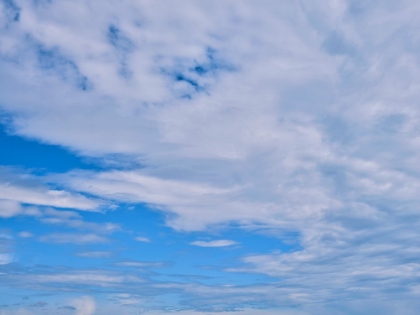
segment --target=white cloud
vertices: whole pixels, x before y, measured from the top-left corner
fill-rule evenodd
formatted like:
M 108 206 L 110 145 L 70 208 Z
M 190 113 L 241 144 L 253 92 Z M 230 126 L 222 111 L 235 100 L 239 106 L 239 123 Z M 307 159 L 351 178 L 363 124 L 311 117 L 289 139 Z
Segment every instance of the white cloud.
M 125 202 L 146 202 L 161 210 L 171 212 L 177 216 L 171 217 L 168 224 L 177 229 L 190 230 L 198 230 L 203 229 L 210 225 L 234 221 L 244 224 L 256 222 L 277 226 L 291 225 L 290 220 L 319 216 L 323 210 L 337 206 L 338 202 L 334 200 L 328 195 L 330 188 L 322 187 L 320 175 L 309 172 L 305 172 L 295 179 L 285 178 L 277 185 L 281 187 L 255 187 L 250 178 L 242 186 L 224 187 L 188 181 L 161 179 L 154 176 L 145 176 L 139 171 L 117 171 L 97 173 L 75 172 L 62 177 L 61 182 L 71 187 L 103 198 Z M 253 198 L 257 190 L 260 194 L 257 199 Z M 272 174 L 267 176 L 275 177 L 274 171 L 270 170 Z M 259 213 L 267 213 L 264 217 Z M 222 182 L 217 185 L 226 185 Z M 313 178 L 308 178 L 311 173 Z
M 108 272 L 103 272 L 95 270 L 84 271 L 86 272 L 81 271 L 72 273 L 65 273 L 45 274 L 33 275 L 27 278 L 28 281 L 32 281 L 35 283 L 58 284 L 75 285 L 88 285 L 100 287 L 112 287 L 129 283 L 140 283 L 144 281 L 142 279 L 135 276 L 129 275 L 124 275 L 116 273 Z
M 76 309 L 76 315 L 91 315 L 95 314 L 96 308 L 96 303 L 94 298 L 90 296 L 82 296 L 81 298 L 75 299 L 71 301 L 71 305 L 75 307 Z
M 3 265 L 11 263 L 13 260 L 13 256 L 11 254 L 5 253 L 0 253 L 0 265 Z
M 164 268 L 169 266 L 169 264 L 164 262 L 150 262 L 130 261 L 123 261 L 115 264 L 115 265 L 120 266 L 128 267 L 145 268 Z
M 7 233 L 2 233 L 0 230 L 0 265 L 5 265 L 10 263 L 13 262 L 14 258 L 13 251 L 13 240 L 12 236 Z
M 25 238 L 30 238 L 34 236 L 31 232 L 25 231 L 20 232 L 18 235 L 20 236 L 18 237 Z
M 103 251 L 86 251 L 84 252 L 80 252 L 76 253 L 77 256 L 87 258 L 106 258 L 111 256 L 112 254 L 111 252 Z
M 145 237 L 139 237 L 141 236 L 135 238 L 135 240 L 139 242 L 151 242 L 151 241 L 150 239 Z
M 21 214 L 36 215 L 36 208 L 25 208 L 20 206 L 20 204 L 27 204 L 41 206 L 49 206 L 61 208 L 71 208 L 79 210 L 86 210 L 95 211 L 101 204 L 99 201 L 90 199 L 80 194 L 72 193 L 62 190 L 52 190 L 41 184 L 40 180 L 25 174 L 18 174 L 6 168 L 0 168 L 0 216 L 8 217 Z
M 225 247 L 234 245 L 238 244 L 237 242 L 230 240 L 215 240 L 211 241 L 195 241 L 190 244 L 192 245 L 202 247 Z
M 61 244 L 68 243 L 80 244 L 101 243 L 108 242 L 108 239 L 102 236 L 95 234 L 89 233 L 91 234 L 81 234 L 61 233 L 56 233 L 52 234 L 45 235 L 39 238 L 39 240 L 43 242 L 48 242 Z
M 48 206 L 63 208 L 71 208 L 81 210 L 95 210 L 99 205 L 98 203 L 80 195 L 73 195 L 67 192 L 55 190 L 39 191 L 34 191 L 30 189 L 22 189 L 18 187 L 14 187 L 4 183 L 0 188 L 0 197 L 4 200 L 15 201 L 28 204 Z
M 21 214 L 23 211 L 22 206 L 21 208 L 20 203 L 14 201 L 6 200 L 1 200 L 0 198 L 0 217 L 7 218 L 12 217 L 16 215 Z
M 97 223 L 84 221 L 78 213 L 70 211 L 59 211 L 52 209 L 46 209 L 42 214 L 39 219 L 42 223 L 54 225 L 62 225 L 77 229 L 84 230 L 89 230 L 101 234 L 105 234 L 114 232 L 120 229 L 120 225 L 115 223 L 108 222 L 104 223 Z

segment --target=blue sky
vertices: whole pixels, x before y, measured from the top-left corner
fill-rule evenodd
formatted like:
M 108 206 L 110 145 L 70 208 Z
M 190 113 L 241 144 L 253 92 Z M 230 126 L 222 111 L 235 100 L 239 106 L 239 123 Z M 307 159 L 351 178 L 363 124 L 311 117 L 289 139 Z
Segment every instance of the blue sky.
M 168 314 L 191 315 L 296 315 L 419 314 L 420 310 L 420 129 L 420 76 L 419 3 L 413 0 L 220 1 L 166 0 L 158 1 L 0 0 L 0 315 L 161 315 Z

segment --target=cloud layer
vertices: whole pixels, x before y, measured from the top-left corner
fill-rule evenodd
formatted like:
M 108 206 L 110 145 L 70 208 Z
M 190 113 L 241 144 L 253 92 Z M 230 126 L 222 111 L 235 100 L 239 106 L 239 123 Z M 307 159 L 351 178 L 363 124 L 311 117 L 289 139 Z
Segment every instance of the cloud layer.
M 43 234 L 33 239 L 46 243 L 90 245 L 111 243 L 112 233 L 123 229 L 116 222 L 88 222 L 78 211 L 116 210 L 141 204 L 164 215 L 164 225 L 182 233 L 214 233 L 235 227 L 247 232 L 268 235 L 292 244 L 293 250 L 257 252 L 257 246 L 222 270 L 230 274 L 263 274 L 277 282 L 242 286 L 191 284 L 170 282 L 154 283 L 146 288 L 174 290 L 191 309 L 207 311 L 203 305 L 223 301 L 210 311 L 231 311 L 252 305 L 293 306 L 321 305 L 318 312 L 328 312 L 331 304 L 344 314 L 357 314 L 357 308 L 348 307 L 347 301 L 375 301 L 393 298 L 402 301 L 395 313 L 406 311 L 420 293 L 420 240 L 419 99 L 420 73 L 418 36 L 420 5 L 414 1 L 368 1 L 342 0 L 289 2 L 272 0 L 231 2 L 163 1 L 30 1 L 0 1 L 1 118 L 9 133 L 42 143 L 60 146 L 93 162 L 95 167 L 58 174 L 46 173 L 31 176 L 32 170 L 0 169 L 0 218 L 34 217 L 43 224 L 68 228 Z M 101 287 L 112 287 L 112 283 L 136 283 L 138 278 L 120 274 L 111 278 L 95 275 L 85 278 Z M 78 284 L 78 275 L 57 273 L 32 279 L 47 290 L 45 283 L 60 280 Z M 92 298 L 85 297 L 73 303 L 77 314 L 93 315 L 96 308 Z M 185 243 L 203 247 L 227 247 L 237 242 L 212 236 L 213 241 L 192 240 Z M 82 248 L 76 254 L 86 259 L 112 257 L 109 250 Z M 10 239 L 0 249 L 0 265 L 12 263 Z M 149 238 L 140 236 L 136 246 L 151 244 Z M 11 283 L 21 276 L 6 274 Z

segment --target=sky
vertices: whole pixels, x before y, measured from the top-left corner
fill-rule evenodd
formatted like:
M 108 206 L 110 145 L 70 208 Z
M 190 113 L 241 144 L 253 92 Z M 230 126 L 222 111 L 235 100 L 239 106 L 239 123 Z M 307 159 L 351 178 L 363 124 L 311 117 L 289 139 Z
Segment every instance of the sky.
M 171 0 L 0 0 L 0 315 L 297 315 L 420 314 L 420 296 L 420 1 L 411 0 L 243 0 L 239 1 Z

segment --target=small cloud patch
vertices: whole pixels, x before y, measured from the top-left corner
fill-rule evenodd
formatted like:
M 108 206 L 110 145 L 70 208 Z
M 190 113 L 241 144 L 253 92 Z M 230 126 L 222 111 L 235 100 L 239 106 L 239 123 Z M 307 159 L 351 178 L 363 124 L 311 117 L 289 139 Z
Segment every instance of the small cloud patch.
M 106 242 L 109 240 L 107 238 L 94 234 L 77 234 L 59 233 L 55 233 L 53 234 L 45 235 L 40 238 L 40 241 L 61 244 L 67 243 L 78 244 L 82 244 L 101 243 Z
M 127 267 L 142 268 L 167 268 L 171 266 L 171 264 L 167 262 L 149 262 L 131 261 L 125 261 L 117 263 L 115 265 Z
M 44 307 L 48 305 L 48 303 L 46 302 L 40 301 L 36 303 L 35 303 L 29 306 L 32 307 Z
M 63 310 L 76 311 L 77 309 L 75 307 L 71 306 L 61 306 L 63 307 L 59 307 L 58 309 Z
M 18 237 L 25 238 L 29 238 L 33 237 L 33 234 L 27 231 L 23 231 L 18 234 L 20 236 Z
M 139 242 L 151 242 L 151 240 L 145 237 L 136 237 L 135 240 Z
M 237 242 L 230 240 L 216 240 L 212 241 L 197 241 L 190 243 L 192 245 L 202 247 L 225 247 L 234 245 L 238 244 Z
M 106 258 L 111 256 L 112 254 L 111 252 L 103 251 L 87 251 L 85 252 L 80 252 L 76 253 L 76 256 L 80 257 L 89 258 Z

